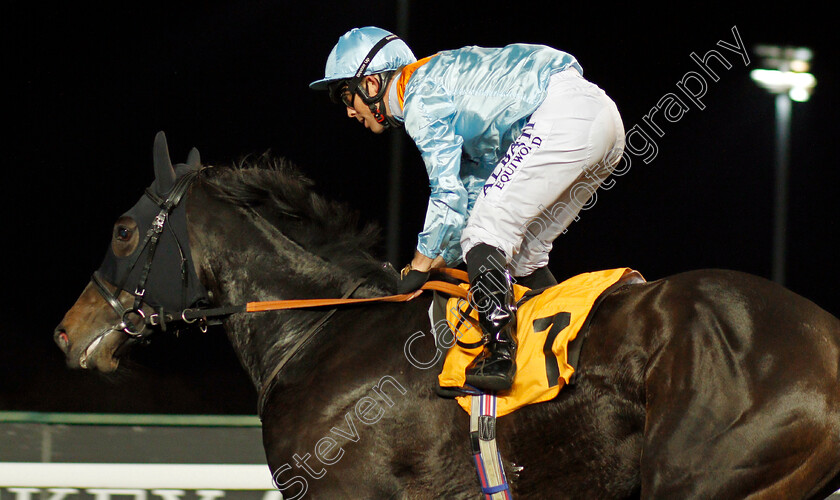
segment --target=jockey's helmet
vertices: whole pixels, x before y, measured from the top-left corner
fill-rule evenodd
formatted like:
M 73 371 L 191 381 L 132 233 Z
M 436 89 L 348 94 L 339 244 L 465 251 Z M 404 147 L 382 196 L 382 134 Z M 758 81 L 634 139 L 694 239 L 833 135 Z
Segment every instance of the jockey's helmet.
M 370 107 L 379 122 L 388 125 L 392 125 L 381 112 L 379 105 L 385 93 L 381 91 L 376 96 L 369 96 L 360 83 L 365 75 L 379 75 L 381 89 L 385 88 L 396 70 L 416 61 L 416 57 L 405 42 L 389 31 L 376 27 L 370 27 L 354 28 L 341 36 L 328 56 L 324 78 L 311 83 L 310 88 L 317 90 L 329 90 L 331 99 L 336 102 L 341 102 L 341 95 L 348 92 L 351 96 L 358 93 L 364 103 Z
M 395 36 L 388 31 L 377 27 L 354 28 L 341 36 L 329 54 L 325 69 L 325 77 L 310 84 L 310 88 L 317 90 L 326 90 L 330 83 L 353 78 L 373 47 L 386 38 Z M 396 70 L 401 67 L 416 61 L 414 54 L 405 42 L 398 38 L 394 38 L 380 47 L 369 62 L 363 74 L 367 75 Z

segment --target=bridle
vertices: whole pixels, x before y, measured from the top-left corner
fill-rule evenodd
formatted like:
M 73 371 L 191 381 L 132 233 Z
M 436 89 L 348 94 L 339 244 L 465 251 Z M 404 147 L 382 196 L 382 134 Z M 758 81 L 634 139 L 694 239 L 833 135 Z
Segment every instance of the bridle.
M 152 316 L 160 316 L 162 308 L 157 315 L 153 315 L 148 318 L 142 308 L 146 290 L 146 285 L 155 255 L 158 243 L 169 219 L 171 212 L 179 205 L 192 182 L 203 168 L 189 171 L 180 177 L 170 191 L 166 198 L 162 198 L 147 187 L 144 194 L 152 200 L 160 209 L 147 232 L 122 283 L 117 286 L 115 292 L 111 292 L 97 271 L 93 273 L 91 281 L 100 294 L 111 307 L 120 319 L 119 323 L 114 325 L 113 330 L 120 330 L 136 339 L 141 339 L 146 336 L 147 325 L 155 325 Z M 133 271 L 139 263 L 145 249 L 146 258 L 138 280 L 132 293 L 134 299 L 131 307 L 125 307 L 118 297 L 122 290 L 128 291 L 127 281 Z M 131 315 L 139 316 L 142 321 L 138 330 L 137 324 L 129 319 Z M 175 240 L 181 253 L 182 263 L 185 259 L 184 251 L 176 236 Z M 182 289 L 186 288 L 185 277 L 182 273 L 181 282 Z

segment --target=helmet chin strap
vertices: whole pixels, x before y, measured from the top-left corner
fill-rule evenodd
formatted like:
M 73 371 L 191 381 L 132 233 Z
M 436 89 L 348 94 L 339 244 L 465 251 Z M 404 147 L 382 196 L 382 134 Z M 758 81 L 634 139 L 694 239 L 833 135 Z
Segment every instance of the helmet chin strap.
M 377 123 L 379 123 L 386 127 L 390 126 L 387 119 L 387 113 L 382 110 L 382 103 L 380 100 L 378 103 L 369 106 L 370 109 Z
M 393 77 L 396 72 L 392 71 L 385 73 L 377 74 L 380 84 L 378 93 L 372 97 L 368 96 L 364 88 L 360 85 L 357 90 L 360 98 L 369 108 L 375 120 L 386 128 L 396 128 L 402 126 L 401 122 L 388 115 L 383 104 L 388 86 Z
M 375 120 L 385 128 L 397 128 L 403 125 L 401 122 L 388 115 L 383 108 L 383 103 L 380 101 L 375 104 L 369 106 Z

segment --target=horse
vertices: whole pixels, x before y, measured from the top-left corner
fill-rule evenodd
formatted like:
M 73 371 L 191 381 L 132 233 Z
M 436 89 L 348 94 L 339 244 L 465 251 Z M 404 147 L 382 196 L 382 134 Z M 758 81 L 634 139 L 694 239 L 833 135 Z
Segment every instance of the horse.
M 147 333 L 191 322 L 201 326 L 214 310 L 241 363 L 260 392 L 263 441 L 269 470 L 285 498 L 474 498 L 481 495 L 468 440 L 468 415 L 456 404 L 435 394 L 441 346 L 430 332 L 428 293 L 401 303 L 383 302 L 248 313 L 238 306 L 244 302 L 338 297 L 375 298 L 395 293 L 398 274 L 373 256 L 374 228 L 360 225 L 353 211 L 316 193 L 311 181 L 290 163 L 266 155 L 227 166 L 203 166 L 194 149 L 186 163 L 172 166 L 164 137 L 159 133 L 154 148 L 155 180 L 135 207 L 117 220 L 105 260 L 53 333 L 69 367 L 113 372 L 133 345 L 146 340 Z M 648 282 L 621 286 L 609 292 L 588 319 L 574 385 L 565 386 L 552 401 L 529 405 L 497 420 L 499 447 L 512 495 L 518 498 L 823 498 L 840 487 L 840 321 L 810 301 L 764 278 L 727 270 L 695 270 Z

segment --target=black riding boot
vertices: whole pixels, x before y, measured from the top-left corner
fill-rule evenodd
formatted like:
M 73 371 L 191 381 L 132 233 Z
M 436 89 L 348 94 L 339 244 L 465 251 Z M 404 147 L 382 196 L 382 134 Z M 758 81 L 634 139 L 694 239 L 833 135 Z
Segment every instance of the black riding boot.
M 515 303 L 510 279 L 504 267 L 505 261 L 504 255 L 494 247 L 482 244 L 471 250 L 467 256 L 470 284 L 471 304 L 477 309 L 479 316 L 479 323 L 488 341 L 483 352 L 466 370 L 466 383 L 482 390 L 499 391 L 510 388 L 516 370 L 515 359 L 517 345 L 515 335 L 516 330 Z

